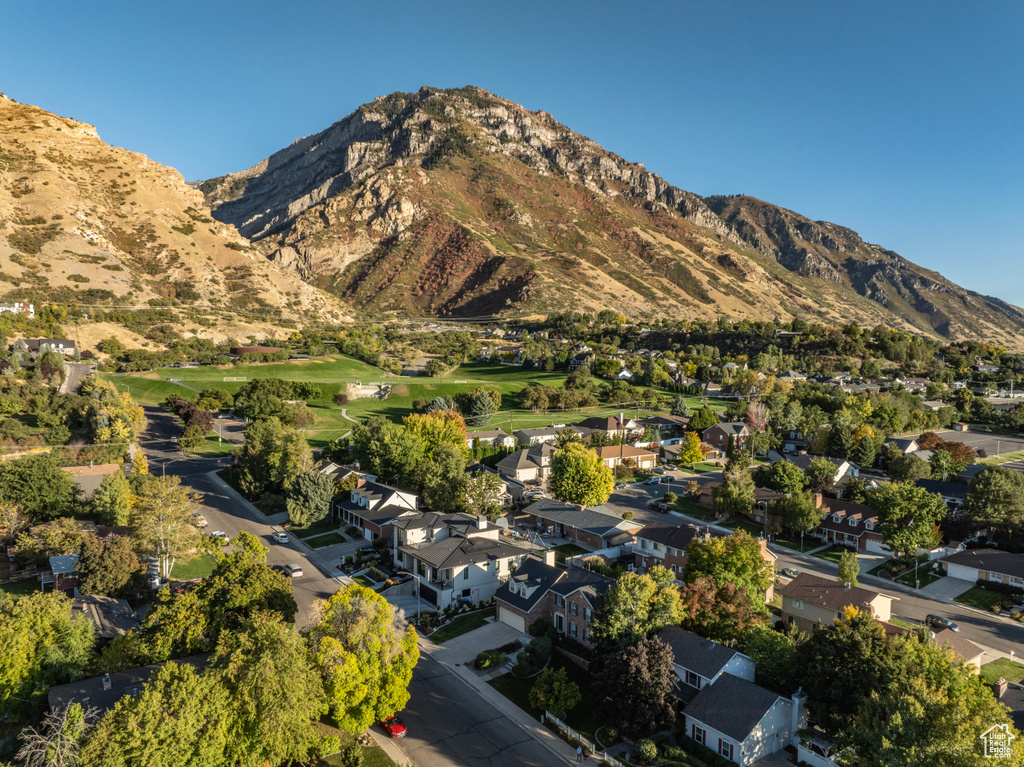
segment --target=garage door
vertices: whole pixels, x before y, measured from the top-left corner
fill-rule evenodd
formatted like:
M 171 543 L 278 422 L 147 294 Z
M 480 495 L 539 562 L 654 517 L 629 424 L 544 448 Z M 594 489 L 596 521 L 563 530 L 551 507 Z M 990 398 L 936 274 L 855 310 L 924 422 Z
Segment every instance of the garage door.
M 525 633 L 525 621 L 524 617 L 513 613 L 506 608 L 500 606 L 498 616 L 500 621 L 512 627 L 521 632 Z
M 890 555 L 894 552 L 887 547 L 880 541 L 872 539 L 868 539 L 866 542 L 866 550 L 869 552 Z
M 947 573 L 949 577 L 960 579 L 966 581 L 975 582 L 978 578 L 978 572 L 977 568 L 968 567 L 952 563 L 947 563 Z

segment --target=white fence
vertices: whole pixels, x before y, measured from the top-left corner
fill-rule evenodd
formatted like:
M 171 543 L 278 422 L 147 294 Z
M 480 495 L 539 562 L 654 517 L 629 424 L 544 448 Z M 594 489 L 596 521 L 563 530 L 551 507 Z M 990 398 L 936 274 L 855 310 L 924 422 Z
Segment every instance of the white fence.
M 239 377 L 223 377 L 223 382 L 245 382 L 247 378 L 243 376 Z
M 567 739 L 578 741 L 583 748 L 589 751 L 592 756 L 599 760 L 614 767 L 631 767 L 611 756 L 595 743 L 584 737 L 577 731 L 573 729 L 549 712 L 545 711 L 543 721 L 549 721 L 555 724 Z

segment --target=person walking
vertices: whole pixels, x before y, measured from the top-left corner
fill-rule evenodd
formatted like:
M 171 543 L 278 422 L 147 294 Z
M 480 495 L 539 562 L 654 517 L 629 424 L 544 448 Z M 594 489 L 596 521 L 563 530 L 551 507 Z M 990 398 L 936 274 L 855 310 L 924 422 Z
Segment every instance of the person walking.
M 576 762 L 582 762 L 582 748 L 581 746 L 577 746 L 576 753 Z

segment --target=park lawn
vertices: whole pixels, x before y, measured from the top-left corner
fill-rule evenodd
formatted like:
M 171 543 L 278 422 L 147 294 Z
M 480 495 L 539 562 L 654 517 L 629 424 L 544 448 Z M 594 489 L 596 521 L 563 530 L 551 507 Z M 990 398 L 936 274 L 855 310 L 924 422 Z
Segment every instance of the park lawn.
M 989 466 L 996 466 L 1008 462 L 1024 459 L 1024 451 L 1015 451 L 1017 452 L 1002 453 L 997 456 L 987 456 L 986 458 L 980 459 L 976 462 Z
M 341 543 L 345 543 L 349 540 L 344 536 L 336 532 L 332 532 L 327 534 L 315 537 L 305 539 L 305 542 L 312 548 L 317 549 Z
M 570 681 L 578 685 L 581 693 L 581 702 L 563 717 L 563 721 L 593 742 L 595 731 L 603 724 L 596 719 L 594 710 L 598 699 L 591 675 L 577 665 L 557 654 L 553 654 L 548 667 L 554 669 L 565 668 Z M 538 720 L 543 712 L 532 707 L 529 700 L 529 693 L 537 677 L 519 679 L 509 672 L 488 682 L 492 687 L 533 717 Z
M 989 611 L 992 606 L 997 603 L 1008 599 L 1007 595 L 999 592 L 987 590 L 977 586 L 974 586 L 956 597 L 954 601 L 982 610 Z
M 177 561 L 171 571 L 171 579 L 184 581 L 199 578 L 205 578 L 211 576 L 217 564 L 215 558 L 209 554 L 202 555 L 185 561 Z
M 553 548 L 556 553 L 556 560 L 560 563 L 564 563 L 567 558 L 588 553 L 587 550 L 574 544 L 569 543 L 560 545 Z
M 1007 658 L 1001 658 L 983 665 L 980 673 L 985 682 L 990 685 L 995 683 L 998 679 L 1003 678 L 1010 682 L 1019 683 L 1024 677 L 1024 664 L 1015 661 L 1011 661 Z
M 127 391 L 136 403 L 147 405 L 161 406 L 171 394 L 176 394 L 188 398 L 194 396 L 196 392 L 172 382 L 155 378 L 130 375 L 121 375 L 102 373 L 99 377 L 115 384 L 120 391 Z
M 439 628 L 429 636 L 430 640 L 439 644 L 486 625 L 487 618 L 494 617 L 494 608 L 478 611 L 458 616 L 449 623 Z
M 9 596 L 15 599 L 30 595 L 35 592 L 40 591 L 40 583 L 37 577 L 15 581 L 0 582 L 0 595 L 4 595 Z

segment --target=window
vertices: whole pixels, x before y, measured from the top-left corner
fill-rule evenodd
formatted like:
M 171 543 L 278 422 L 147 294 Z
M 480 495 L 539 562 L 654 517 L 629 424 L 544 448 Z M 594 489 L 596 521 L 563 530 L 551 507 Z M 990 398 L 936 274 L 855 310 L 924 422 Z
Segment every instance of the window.
M 574 616 L 578 615 L 578 604 L 574 602 L 569 604 L 570 614 Z
M 583 638 L 584 642 L 589 644 L 591 641 L 591 633 L 590 629 L 586 628 L 584 629 Z
M 692 725 L 691 736 L 693 740 L 703 745 L 706 745 L 706 733 L 704 729 L 695 724 Z
M 685 676 L 685 682 L 689 685 L 698 689 L 700 689 L 700 680 L 697 674 L 691 671 L 687 670 Z
M 468 565 L 463 571 L 463 579 L 465 580 L 469 579 L 470 575 L 470 568 Z
M 586 622 L 592 622 L 592 610 L 589 608 L 584 608 L 584 617 Z
M 555 594 L 555 602 L 557 607 L 564 607 L 565 603 L 564 598 L 560 595 Z
M 788 616 L 788 622 L 790 626 L 797 625 L 798 625 L 798 619 L 794 616 Z
M 733 760 L 733 744 L 720 738 L 718 748 L 718 753 L 728 759 Z
M 655 542 L 653 546 L 654 551 L 661 551 L 663 546 L 659 543 Z
M 578 634 L 577 624 L 573 622 L 570 622 L 569 627 L 569 633 L 571 637 L 575 638 Z

